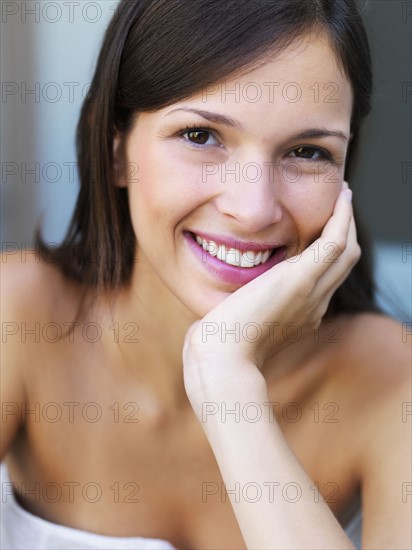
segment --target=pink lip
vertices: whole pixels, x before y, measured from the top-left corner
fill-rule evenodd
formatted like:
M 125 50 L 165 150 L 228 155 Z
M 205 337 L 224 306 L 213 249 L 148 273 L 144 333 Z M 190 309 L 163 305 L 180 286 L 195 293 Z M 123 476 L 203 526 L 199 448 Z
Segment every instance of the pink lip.
M 212 256 L 202 249 L 193 238 L 191 233 L 184 231 L 183 234 L 188 245 L 193 252 L 211 274 L 225 282 L 237 285 L 242 285 L 246 284 L 252 280 L 270 269 L 285 259 L 286 255 L 286 247 L 282 246 L 276 250 L 266 263 L 257 266 L 252 268 L 243 268 L 227 264 L 217 258 Z M 246 250 L 254 250 L 250 248 Z M 240 246 L 238 241 L 237 246 Z M 212 237 L 210 240 L 214 240 Z

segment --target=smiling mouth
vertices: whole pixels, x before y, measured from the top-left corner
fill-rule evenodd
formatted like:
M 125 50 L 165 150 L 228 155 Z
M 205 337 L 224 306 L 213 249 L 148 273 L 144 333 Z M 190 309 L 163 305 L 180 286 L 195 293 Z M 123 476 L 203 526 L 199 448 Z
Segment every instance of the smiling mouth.
M 192 238 L 197 244 L 201 248 L 208 254 L 229 265 L 245 268 L 251 268 L 267 263 L 278 248 L 274 248 L 267 250 L 247 250 L 241 251 L 235 248 L 230 248 L 223 244 L 219 244 L 213 241 L 204 239 L 192 232 L 190 234 Z

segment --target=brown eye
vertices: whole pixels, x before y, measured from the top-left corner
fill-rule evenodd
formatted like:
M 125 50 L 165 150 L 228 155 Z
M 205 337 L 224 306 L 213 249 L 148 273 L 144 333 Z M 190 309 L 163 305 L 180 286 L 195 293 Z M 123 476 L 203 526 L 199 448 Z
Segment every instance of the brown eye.
M 216 137 L 211 129 L 207 128 L 192 126 L 188 126 L 177 134 L 181 137 L 191 145 L 196 148 L 203 149 L 214 147 L 219 147 L 220 143 Z
M 299 155 L 303 157 L 304 158 L 312 158 L 315 151 L 317 151 L 313 148 L 307 147 L 301 147 L 295 150 L 296 151 L 297 151 Z
M 291 153 L 294 153 L 295 158 L 300 158 L 308 160 L 331 160 L 331 156 L 324 150 L 320 148 L 316 147 L 306 146 L 302 146 L 291 151 Z M 318 157 L 314 156 L 318 154 Z
M 197 144 L 201 145 L 205 145 L 207 142 L 209 138 L 209 134 L 207 131 L 201 130 L 194 130 L 187 132 L 188 138 L 191 141 Z

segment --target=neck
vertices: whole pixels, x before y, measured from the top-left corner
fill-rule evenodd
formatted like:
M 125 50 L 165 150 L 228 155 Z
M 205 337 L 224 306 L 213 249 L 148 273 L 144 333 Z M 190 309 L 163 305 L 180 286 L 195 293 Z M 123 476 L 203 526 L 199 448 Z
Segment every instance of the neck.
M 146 261 L 139 261 L 135 265 L 130 284 L 104 300 L 100 316 L 106 318 L 105 326 L 117 326 L 118 338 L 114 339 L 111 330 L 104 347 L 110 355 L 112 364 L 128 375 L 136 376 L 139 382 L 149 387 L 165 407 L 177 409 L 189 403 L 184 389 L 182 355 L 185 334 L 192 323 L 199 317 L 186 307 L 168 288 Z M 268 382 L 284 383 L 292 389 L 296 384 L 295 377 L 303 380 L 300 366 L 306 362 L 310 356 L 324 346 L 315 342 L 313 335 L 309 335 L 284 350 L 266 364 L 262 372 Z
M 116 323 L 119 333 L 118 341 L 113 343 L 113 333 L 107 347 L 113 354 L 115 364 L 120 364 L 123 370 L 138 374 L 139 380 L 151 387 L 164 404 L 174 407 L 178 407 L 187 402 L 183 381 L 182 351 L 185 335 L 190 325 L 199 318 L 182 303 L 166 286 L 146 261 L 139 261 L 135 265 L 130 284 L 106 299 L 103 316 L 108 316 L 111 323 Z

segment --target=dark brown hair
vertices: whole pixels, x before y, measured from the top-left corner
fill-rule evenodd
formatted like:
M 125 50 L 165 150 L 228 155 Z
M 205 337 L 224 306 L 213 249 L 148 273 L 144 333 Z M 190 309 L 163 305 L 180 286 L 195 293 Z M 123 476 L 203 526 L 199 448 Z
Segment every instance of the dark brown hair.
M 130 281 L 136 249 L 136 241 L 130 218 L 127 189 L 114 186 L 113 141 L 116 133 L 126 137 L 132 126 L 136 113 L 160 109 L 199 92 L 206 85 L 226 80 L 230 75 L 252 66 L 267 55 L 279 53 L 294 41 L 312 32 L 326 32 L 339 64 L 352 86 L 354 97 L 351 125 L 353 136 L 348 152 L 344 179 L 351 180 L 351 173 L 361 122 L 369 112 L 372 89 L 371 56 L 366 32 L 354 0 L 122 0 L 106 32 L 91 87 L 83 105 L 77 131 L 77 148 L 80 182 L 80 190 L 74 213 L 64 241 L 58 249 L 48 250 L 37 231 L 37 247 L 54 257 L 65 275 L 99 291 L 118 288 Z M 344 284 L 337 290 L 330 303 L 328 314 L 374 310 L 374 290 L 369 259 L 369 248 L 357 219 L 359 241 L 363 251 L 362 257 Z

